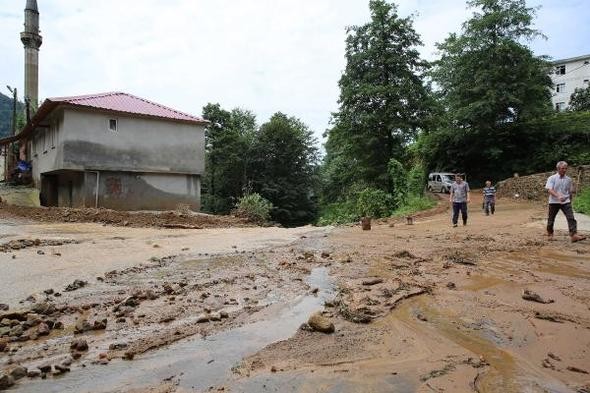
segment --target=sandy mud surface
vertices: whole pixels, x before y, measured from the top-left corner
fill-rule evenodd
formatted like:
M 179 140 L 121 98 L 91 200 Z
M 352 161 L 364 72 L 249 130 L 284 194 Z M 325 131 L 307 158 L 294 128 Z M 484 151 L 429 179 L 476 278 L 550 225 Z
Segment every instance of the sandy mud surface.
M 544 238 L 543 206 L 499 200 L 497 214 L 485 217 L 477 200 L 470 207 L 469 225 L 452 228 L 445 205 L 417 218 L 412 226 L 401 220 L 375 223 L 369 232 L 358 227 L 281 229 L 277 228 L 179 229 L 128 228 L 86 224 L 34 223 L 5 218 L 0 233 L 0 267 L 3 271 L 0 304 L 0 385 L 22 392 L 209 392 L 590 392 L 590 240 L 573 244 L 563 229 L 551 243 Z M 9 247 L 9 242 L 18 242 L 20 248 Z

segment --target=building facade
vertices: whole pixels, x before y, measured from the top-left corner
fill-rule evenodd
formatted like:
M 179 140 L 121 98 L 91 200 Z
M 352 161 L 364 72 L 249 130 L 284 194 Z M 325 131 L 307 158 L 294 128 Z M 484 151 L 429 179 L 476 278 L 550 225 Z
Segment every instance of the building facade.
M 559 111 L 565 110 L 569 105 L 571 95 L 574 93 L 576 88 L 587 88 L 590 84 L 590 54 L 588 55 L 575 57 L 553 61 L 554 71 L 551 75 L 553 83 L 553 88 L 552 103 L 554 108 Z
M 207 122 L 201 118 L 183 113 L 126 93 L 105 93 L 85 96 L 52 98 L 45 101 L 20 135 L 21 140 L 27 140 L 27 159 L 31 162 L 33 182 L 40 191 L 41 204 L 46 206 L 77 207 L 101 207 L 124 210 L 159 210 L 174 209 L 180 204 L 189 205 L 194 211 L 200 208 L 201 178 L 204 172 L 205 137 L 204 129 Z

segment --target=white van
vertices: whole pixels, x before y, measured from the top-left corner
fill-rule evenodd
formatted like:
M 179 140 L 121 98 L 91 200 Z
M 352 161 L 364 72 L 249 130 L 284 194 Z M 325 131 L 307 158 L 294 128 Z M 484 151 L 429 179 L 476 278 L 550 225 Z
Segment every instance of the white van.
M 455 179 L 455 173 L 447 173 L 437 172 L 435 173 L 430 173 L 428 177 L 428 185 L 427 187 L 428 191 L 433 192 L 449 193 L 450 188 Z

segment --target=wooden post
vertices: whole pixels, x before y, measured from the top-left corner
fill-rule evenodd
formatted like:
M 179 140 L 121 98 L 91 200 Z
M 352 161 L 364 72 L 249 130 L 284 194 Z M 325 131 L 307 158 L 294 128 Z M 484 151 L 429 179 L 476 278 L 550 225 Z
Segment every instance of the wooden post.
M 362 230 L 371 230 L 371 217 L 363 217 L 362 216 L 361 221 Z

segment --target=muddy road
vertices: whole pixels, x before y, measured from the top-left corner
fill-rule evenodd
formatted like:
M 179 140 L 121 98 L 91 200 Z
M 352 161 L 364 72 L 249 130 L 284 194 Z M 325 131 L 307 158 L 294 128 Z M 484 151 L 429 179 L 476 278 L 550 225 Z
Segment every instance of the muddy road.
M 558 230 L 555 242 L 544 239 L 543 206 L 500 200 L 496 214 L 486 218 L 476 200 L 471 206 L 469 225 L 452 228 L 445 208 L 416 219 L 414 226 L 397 221 L 374 223 L 371 232 L 355 227 L 281 229 L 277 228 L 167 229 L 114 227 L 95 224 L 36 223 L 0 217 L 2 283 L 0 300 L 9 310 L 0 311 L 0 384 L 17 378 L 10 390 L 26 392 L 195 392 L 216 391 L 249 392 L 590 392 L 590 241 L 571 244 L 564 229 Z M 319 321 L 334 325 L 334 333 L 321 333 L 308 317 L 319 311 Z M 589 229 L 581 218 L 581 233 Z

